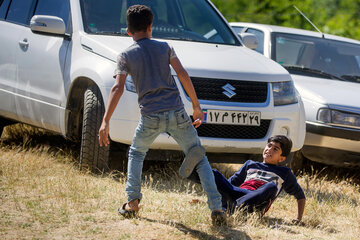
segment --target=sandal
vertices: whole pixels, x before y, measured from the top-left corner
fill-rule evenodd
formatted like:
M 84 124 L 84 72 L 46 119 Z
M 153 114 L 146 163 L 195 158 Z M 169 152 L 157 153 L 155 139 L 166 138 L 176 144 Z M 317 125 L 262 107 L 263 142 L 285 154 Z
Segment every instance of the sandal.
M 191 148 L 187 155 L 186 155 L 180 168 L 179 171 L 180 176 L 184 178 L 188 178 L 191 174 L 193 171 L 195 167 L 200 161 L 203 157 L 206 151 L 204 147 L 200 146 L 196 146 L 192 148 Z
M 224 226 L 227 224 L 226 215 L 224 212 L 216 211 L 212 211 L 211 216 L 213 226 L 217 227 Z
M 124 217 L 125 218 L 132 218 L 136 217 L 136 216 L 138 212 L 139 211 L 132 210 L 128 210 L 127 211 L 126 206 L 128 203 L 124 203 L 126 204 L 123 204 L 122 208 L 120 208 L 118 209 L 118 213 Z

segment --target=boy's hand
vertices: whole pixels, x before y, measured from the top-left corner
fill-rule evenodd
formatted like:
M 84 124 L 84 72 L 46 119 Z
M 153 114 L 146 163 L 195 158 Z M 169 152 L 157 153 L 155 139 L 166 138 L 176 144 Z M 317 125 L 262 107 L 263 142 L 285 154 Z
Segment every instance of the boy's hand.
M 99 135 L 98 133 L 99 139 L 99 144 L 101 147 L 104 146 L 108 146 L 110 143 L 110 141 L 108 137 L 109 133 L 109 126 L 108 122 L 104 121 L 103 121 L 99 130 Z
M 191 124 L 196 128 L 198 128 L 202 123 L 204 119 L 204 114 L 200 106 L 196 107 L 194 107 L 193 110 L 193 116 L 194 122 Z

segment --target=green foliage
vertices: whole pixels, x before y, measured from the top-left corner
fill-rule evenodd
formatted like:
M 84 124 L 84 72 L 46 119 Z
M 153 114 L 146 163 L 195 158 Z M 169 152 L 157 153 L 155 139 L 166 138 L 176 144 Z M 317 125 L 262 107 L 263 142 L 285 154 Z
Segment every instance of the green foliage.
M 298 28 L 311 30 L 315 30 L 310 23 L 307 22 L 294 7 L 294 5 L 301 11 L 323 32 L 342 36 L 360 40 L 360 0 L 272 0 L 213 0 L 212 1 L 229 22 L 233 21 L 252 22 Z

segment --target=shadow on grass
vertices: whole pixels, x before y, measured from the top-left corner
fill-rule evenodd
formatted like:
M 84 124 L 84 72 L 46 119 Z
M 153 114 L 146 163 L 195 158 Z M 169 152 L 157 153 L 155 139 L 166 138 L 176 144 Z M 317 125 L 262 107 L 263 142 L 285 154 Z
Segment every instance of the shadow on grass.
M 358 199 L 357 199 L 346 194 L 340 193 L 336 193 L 332 192 L 330 193 L 324 192 L 320 190 L 314 190 L 307 189 L 305 192 L 306 196 L 313 196 L 313 197 L 318 203 L 329 202 L 345 202 L 349 203 L 353 208 L 358 207 Z
M 229 228 L 230 227 L 212 227 L 212 230 L 216 231 L 217 233 L 218 234 L 222 236 L 222 238 L 219 238 L 198 230 L 192 229 L 184 225 L 185 224 L 178 223 L 171 221 L 159 221 L 147 218 L 140 218 L 142 219 L 152 223 L 158 223 L 174 227 L 180 231 L 187 235 L 189 234 L 194 238 L 200 239 L 215 240 L 226 239 L 251 240 L 251 238 L 244 232 Z
M 310 176 L 313 176 L 327 180 L 332 180 L 336 182 L 339 182 L 345 180 L 352 183 L 359 184 L 360 184 L 360 167 L 346 167 L 340 168 L 342 167 L 331 166 L 320 163 L 309 161 L 307 161 L 307 163 L 304 168 L 302 174 L 306 174 Z
M 322 226 L 316 223 L 315 224 L 310 222 L 301 222 L 300 224 L 296 224 L 296 225 L 292 223 L 280 218 L 264 216 L 262 220 L 263 224 L 270 228 L 277 229 L 281 231 L 282 231 L 293 234 L 298 234 L 298 232 L 295 232 L 292 228 L 295 226 L 306 228 L 314 228 L 319 229 L 323 231 L 325 231 L 329 233 L 335 233 L 339 232 L 337 230 L 333 228 L 329 228 L 328 226 Z M 304 231 L 306 231 L 305 228 Z
M 15 124 L 6 127 L 1 137 L 0 146 L 14 148 L 18 148 L 22 150 L 40 149 L 45 152 L 51 155 L 62 155 L 70 158 L 74 160 L 79 158 L 80 150 L 80 144 L 76 142 L 71 141 L 67 141 L 63 136 L 56 134 L 37 128 L 32 127 L 24 124 Z

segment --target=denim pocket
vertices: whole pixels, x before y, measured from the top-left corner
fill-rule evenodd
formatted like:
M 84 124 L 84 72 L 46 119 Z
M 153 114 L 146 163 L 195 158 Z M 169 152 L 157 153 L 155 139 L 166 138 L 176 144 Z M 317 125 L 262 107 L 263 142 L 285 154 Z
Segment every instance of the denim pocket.
M 190 126 L 191 126 L 191 120 L 190 118 L 184 109 L 182 109 L 180 110 L 175 112 L 176 122 L 177 120 L 177 126 L 180 128 L 186 128 Z
M 142 124 L 144 129 L 154 129 L 154 130 L 159 128 L 160 120 L 161 119 L 157 116 L 153 116 L 149 115 L 147 116 L 143 116 L 142 119 Z

